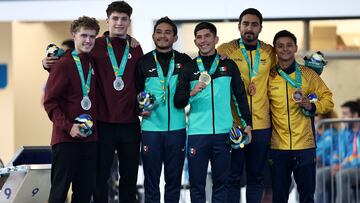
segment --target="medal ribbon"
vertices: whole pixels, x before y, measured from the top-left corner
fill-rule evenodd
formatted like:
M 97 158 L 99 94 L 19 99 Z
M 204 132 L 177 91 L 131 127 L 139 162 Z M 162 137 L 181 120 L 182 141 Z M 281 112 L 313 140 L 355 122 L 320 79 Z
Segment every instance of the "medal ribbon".
M 216 55 L 209 71 L 209 75 L 210 75 L 214 74 L 216 70 L 220 60 L 220 58 L 218 54 L 216 54 Z M 205 70 L 202 60 L 200 56 L 198 56 L 196 60 L 198 68 L 201 73 L 204 72 L 205 72 Z
M 114 51 L 110 41 L 110 37 L 108 35 L 106 38 L 107 44 L 107 48 L 109 55 L 110 60 L 116 77 L 122 77 L 125 70 L 126 64 L 127 64 L 129 51 L 130 49 L 129 40 L 126 40 L 126 45 L 121 61 L 120 65 L 119 67 L 114 53 Z
M 162 85 L 163 94 L 163 98 L 165 98 L 166 92 L 166 90 L 169 86 L 170 81 L 171 77 L 173 74 L 175 67 L 175 54 L 173 50 L 172 55 L 172 57 L 170 61 L 167 75 L 166 80 L 165 82 L 165 80 L 161 65 L 160 64 L 158 60 L 156 55 L 156 51 L 154 50 L 153 49 L 152 53 L 154 57 L 155 62 L 157 67 L 157 71 L 158 77 L 160 81 L 161 87 Z
M 91 76 L 92 68 L 90 63 L 89 65 L 89 69 L 87 78 L 85 83 L 85 81 L 84 74 L 81 62 L 79 57 L 75 49 L 74 49 L 71 54 L 72 54 L 74 60 L 76 64 L 78 72 L 80 77 L 81 83 L 82 88 L 83 96 L 84 97 L 88 96 L 89 91 L 90 93 Z
M 301 73 L 299 69 L 299 65 L 296 61 L 295 63 L 295 67 L 296 81 L 293 79 L 287 74 L 278 66 L 276 68 L 277 71 L 281 76 L 283 78 L 293 87 L 299 89 L 301 89 L 302 82 Z
M 243 42 L 241 38 L 239 40 L 239 46 L 242 53 L 244 57 L 246 62 L 247 62 L 249 71 L 250 71 L 250 81 L 252 81 L 252 80 L 258 73 L 260 58 L 260 50 L 259 52 L 260 47 L 260 43 L 258 40 L 257 45 L 257 47 L 255 53 L 255 57 L 254 66 L 252 67 L 247 54 L 247 51 Z

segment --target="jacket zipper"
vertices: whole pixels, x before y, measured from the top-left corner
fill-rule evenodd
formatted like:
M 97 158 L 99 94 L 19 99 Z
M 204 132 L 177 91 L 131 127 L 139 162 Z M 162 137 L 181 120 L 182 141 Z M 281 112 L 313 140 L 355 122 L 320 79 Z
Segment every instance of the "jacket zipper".
M 214 103 L 213 88 L 213 80 L 211 80 L 211 91 L 212 107 L 212 114 L 213 120 L 212 118 L 213 131 L 213 135 L 215 135 L 215 112 Z
M 289 102 L 288 87 L 288 82 L 286 82 L 286 96 L 287 100 L 286 101 L 287 105 L 288 119 L 288 128 L 290 136 L 289 139 L 290 137 L 290 150 L 292 150 L 292 137 L 290 125 L 290 117 Z
M 250 49 L 249 53 L 250 51 L 250 56 L 251 70 L 249 70 L 249 86 L 251 82 L 251 72 L 253 68 L 252 52 Z M 252 94 L 251 96 L 249 92 L 250 98 L 250 111 L 251 119 L 254 126 L 253 117 L 253 111 L 252 106 L 253 108 L 252 101 Z M 246 90 L 247 92 L 249 91 L 247 90 Z M 249 90 L 249 87 L 248 88 Z
M 168 87 L 168 96 L 167 100 L 168 106 L 168 131 L 170 131 L 170 87 Z

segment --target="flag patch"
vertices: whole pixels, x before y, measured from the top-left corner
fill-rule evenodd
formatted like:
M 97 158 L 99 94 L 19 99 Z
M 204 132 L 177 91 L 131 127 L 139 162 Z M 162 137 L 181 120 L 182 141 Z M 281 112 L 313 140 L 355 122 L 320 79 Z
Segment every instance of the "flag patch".
M 227 71 L 227 67 L 225 66 L 221 67 L 218 69 L 222 72 L 226 72 Z
M 177 65 L 176 63 L 176 67 L 179 69 L 181 69 L 183 67 L 182 64 L 178 63 Z

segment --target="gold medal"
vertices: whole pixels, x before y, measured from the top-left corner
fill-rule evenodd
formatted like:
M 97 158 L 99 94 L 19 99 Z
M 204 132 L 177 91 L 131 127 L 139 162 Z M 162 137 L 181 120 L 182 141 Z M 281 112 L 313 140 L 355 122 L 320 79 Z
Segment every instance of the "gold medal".
M 292 95 L 292 99 L 296 102 L 301 102 L 303 97 L 303 94 L 301 90 L 300 89 L 296 89 Z
M 251 82 L 250 83 L 248 87 L 249 96 L 250 95 L 252 96 L 255 95 L 256 91 L 256 87 L 254 82 L 253 81 Z
M 205 72 L 201 72 L 199 77 L 199 81 L 205 83 L 206 85 L 210 84 L 211 80 L 211 76 L 207 73 L 209 72 L 203 71 Z

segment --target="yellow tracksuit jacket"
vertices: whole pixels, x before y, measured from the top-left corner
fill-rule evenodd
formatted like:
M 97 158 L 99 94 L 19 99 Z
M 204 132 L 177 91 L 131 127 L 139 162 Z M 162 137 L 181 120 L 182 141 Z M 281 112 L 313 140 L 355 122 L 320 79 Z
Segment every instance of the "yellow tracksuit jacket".
M 257 76 L 253 80 L 256 87 L 256 92 L 254 96 L 250 96 L 248 92 L 248 88 L 250 81 L 250 72 L 246 61 L 239 47 L 239 39 L 235 39 L 227 43 L 221 45 L 217 48 L 219 55 L 225 55 L 234 61 L 237 65 L 239 69 L 242 76 L 247 94 L 247 98 L 252 116 L 252 126 L 253 130 L 266 129 L 271 127 L 269 111 L 269 101 L 267 95 L 269 74 L 271 68 L 275 66 L 276 62 L 275 54 L 272 46 L 261 41 L 260 42 L 260 55 L 259 70 Z M 232 111 L 234 120 L 237 125 L 240 125 L 240 120 L 236 112 L 235 106 L 232 101 Z M 255 55 L 255 50 L 249 51 L 248 49 L 247 54 L 249 59 L 254 65 Z
M 270 101 L 270 107 L 272 119 L 272 126 L 271 149 L 284 150 L 297 150 L 313 148 L 316 146 L 314 136 L 312 130 L 311 119 L 303 114 L 299 106 L 292 98 L 292 94 L 296 89 L 293 87 L 273 69 L 269 80 L 268 96 Z M 332 98 L 332 93 L 322 80 L 318 74 L 309 68 L 299 65 L 299 69 L 302 77 L 302 85 L 301 87 L 304 97 L 311 93 L 315 93 L 319 99 L 315 104 L 316 108 L 316 113 L 322 114 L 330 111 L 334 106 Z M 295 71 L 289 75 L 290 77 L 295 80 Z

